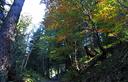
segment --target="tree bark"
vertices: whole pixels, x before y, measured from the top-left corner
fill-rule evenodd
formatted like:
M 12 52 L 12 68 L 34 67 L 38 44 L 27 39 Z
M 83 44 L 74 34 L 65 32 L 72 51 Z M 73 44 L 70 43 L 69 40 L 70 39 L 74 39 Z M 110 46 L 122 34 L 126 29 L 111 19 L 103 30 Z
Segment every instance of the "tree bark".
M 14 1 L 13 5 L 12 5 L 10 10 L 8 14 L 3 23 L 2 27 L 0 29 L 0 82 L 5 82 L 7 81 L 8 71 L 11 67 L 12 62 L 11 61 L 11 51 L 12 41 L 14 40 L 15 36 L 14 37 L 15 33 L 16 25 L 18 21 L 22 8 L 23 5 L 25 0 L 14 0 Z

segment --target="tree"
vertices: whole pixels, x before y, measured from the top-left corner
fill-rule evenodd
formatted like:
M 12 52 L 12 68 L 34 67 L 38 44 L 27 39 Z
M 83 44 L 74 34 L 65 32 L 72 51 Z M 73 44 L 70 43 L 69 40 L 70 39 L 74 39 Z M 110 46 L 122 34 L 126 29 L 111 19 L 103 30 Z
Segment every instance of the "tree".
M 28 27 L 31 22 L 31 18 L 27 16 L 22 16 L 21 14 L 21 17 L 17 25 L 16 29 L 17 29 L 15 33 L 16 37 L 15 35 L 15 41 L 13 43 L 13 48 L 12 46 L 13 49 L 11 53 L 13 58 L 15 69 L 16 67 L 16 72 L 21 73 L 21 69 L 23 60 L 25 57 L 27 45 L 27 41 L 26 41 L 25 37 L 29 35 L 24 32 L 26 32 L 26 28 Z
M 4 21 L 3 20 L 5 16 L 4 13 L 5 9 L 4 8 L 5 2 L 6 1 L 2 0 L 0 2 L 0 21 Z
M 13 42 L 15 37 L 14 34 L 16 29 L 16 25 L 18 21 L 22 8 L 23 5 L 25 0 L 14 0 L 14 2 L 11 7 L 11 8 L 6 17 L 4 21 L 0 30 L 0 76 L 1 74 L 0 78 L 0 82 L 6 82 L 9 72 L 10 70 L 11 72 L 12 63 L 11 54 L 11 50 L 12 42 Z
M 47 0 L 47 6 L 48 10 L 46 14 L 44 22 L 46 29 L 50 29 L 52 31 L 51 34 L 54 32 L 56 33 L 48 36 L 54 38 L 55 40 L 50 42 L 55 44 L 52 48 L 52 49 L 49 48 L 50 55 L 52 59 L 57 60 L 55 61 L 59 60 L 64 61 L 61 59 L 66 59 L 71 61 L 68 61 L 68 65 L 70 63 L 72 63 L 66 67 L 70 67 L 75 70 L 76 70 L 80 73 L 88 68 L 97 64 L 98 62 L 96 61 L 103 61 L 108 57 L 107 48 L 116 44 L 123 41 L 126 41 L 128 37 L 127 32 L 128 32 L 127 25 L 127 20 L 128 20 L 126 16 L 127 12 L 127 4 L 126 0 Z

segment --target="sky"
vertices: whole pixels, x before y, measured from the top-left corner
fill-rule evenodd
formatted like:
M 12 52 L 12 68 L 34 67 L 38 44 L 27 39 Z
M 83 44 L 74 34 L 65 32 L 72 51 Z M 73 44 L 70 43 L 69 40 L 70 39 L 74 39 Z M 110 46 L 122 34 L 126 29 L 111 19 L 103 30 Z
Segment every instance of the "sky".
M 28 42 L 28 46 L 31 46 L 29 42 L 30 41 L 32 40 L 33 34 L 33 30 L 36 31 L 40 26 L 40 22 L 44 21 L 43 20 L 43 18 L 45 14 L 45 8 L 46 10 L 45 4 L 40 4 L 40 1 L 42 0 L 25 0 L 25 2 L 22 10 L 21 15 L 26 16 L 28 16 L 32 17 L 32 22 L 27 28 L 25 32 L 25 34 L 29 34 L 30 35 L 26 36 L 26 41 Z M 28 47 L 26 50 L 27 50 L 28 52 L 32 50 Z
M 44 16 L 45 12 L 45 4 L 40 4 L 40 0 L 25 0 L 25 1 L 22 12 L 23 15 L 30 15 L 32 18 L 32 22 L 33 24 L 37 24 L 41 21 Z
M 45 10 L 46 8 L 45 4 L 40 4 L 40 1 L 42 0 L 25 0 L 24 6 L 23 6 L 22 10 L 21 15 L 25 16 L 29 16 L 33 19 L 32 20 L 31 24 L 27 25 L 29 26 L 27 27 L 26 28 L 25 34 L 27 34 L 29 35 L 25 37 L 27 38 L 26 41 L 27 41 L 29 46 L 31 46 L 29 43 L 30 39 L 31 41 L 33 36 L 33 31 L 36 31 L 40 26 L 40 22 L 42 22 L 45 14 Z M 7 3 L 11 4 L 14 0 L 6 0 Z M 10 8 L 8 6 L 4 6 L 6 7 L 4 8 L 8 10 Z M 29 49 L 25 49 L 28 51 L 29 51 Z
M 33 29 L 35 30 L 39 28 L 40 22 L 42 21 L 45 14 L 45 8 L 46 10 L 45 4 L 40 4 L 40 1 L 42 0 L 25 0 L 25 2 L 22 10 L 21 15 L 28 16 L 32 17 L 32 22 L 27 28 L 26 33 L 30 33 Z
M 26 32 L 29 33 L 30 33 L 32 29 L 36 29 L 35 30 L 39 27 L 40 22 L 43 21 L 43 18 L 45 14 L 45 10 L 46 8 L 45 4 L 42 3 L 41 5 L 40 2 L 42 0 L 25 0 L 24 6 L 23 6 L 22 10 L 21 15 L 26 16 L 30 16 L 32 18 L 32 22 L 27 28 Z M 14 0 L 6 0 L 7 3 L 11 4 Z M 6 7 L 4 8 L 8 10 L 10 8 L 8 6 L 4 6 Z
M 39 23 L 42 19 L 44 17 L 46 6 L 45 8 L 45 4 L 40 4 L 40 1 L 42 0 L 25 0 L 24 7 L 23 5 L 22 13 L 20 14 L 24 15 L 28 15 L 32 17 L 32 23 L 35 24 Z M 6 0 L 7 3 L 11 4 L 14 0 Z M 4 7 L 8 10 L 9 7 L 7 6 Z

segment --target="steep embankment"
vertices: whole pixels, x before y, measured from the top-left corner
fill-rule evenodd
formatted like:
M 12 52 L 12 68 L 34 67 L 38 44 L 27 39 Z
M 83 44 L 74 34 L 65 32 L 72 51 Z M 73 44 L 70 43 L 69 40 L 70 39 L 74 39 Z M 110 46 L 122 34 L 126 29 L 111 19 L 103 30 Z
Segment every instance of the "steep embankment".
M 122 43 L 115 46 L 109 49 L 110 55 L 105 60 L 101 62 L 102 61 L 97 62 L 97 64 L 86 70 L 82 76 L 83 82 L 128 82 L 128 77 L 127 79 L 128 73 L 128 43 L 124 42 L 126 43 Z

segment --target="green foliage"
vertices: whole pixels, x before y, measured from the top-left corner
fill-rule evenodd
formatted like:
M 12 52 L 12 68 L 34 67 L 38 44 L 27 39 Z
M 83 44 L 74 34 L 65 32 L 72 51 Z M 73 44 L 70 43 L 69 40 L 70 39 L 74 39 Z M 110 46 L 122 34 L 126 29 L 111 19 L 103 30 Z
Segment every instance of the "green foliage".
M 64 76 L 63 75 L 62 82 L 81 82 L 80 77 L 81 76 L 77 71 L 73 70 L 69 70 Z
M 15 40 L 14 40 L 12 48 L 12 53 L 11 53 L 13 57 L 13 59 L 15 62 L 16 68 L 19 73 L 21 71 L 21 67 L 24 57 L 26 53 L 27 44 L 25 39 L 26 35 L 25 36 L 25 31 L 27 27 L 30 23 L 30 19 L 31 20 L 29 17 L 25 16 L 21 16 L 21 18 L 18 24 L 16 30 L 17 28 L 16 33 Z
M 27 82 L 33 82 L 38 81 L 38 77 L 41 77 L 38 74 L 42 74 L 41 76 L 45 76 L 49 77 L 49 71 L 50 69 L 54 69 L 54 67 L 58 68 L 59 64 L 65 64 L 66 68 L 65 67 L 66 72 L 63 78 L 62 79 L 63 82 L 80 82 L 81 78 L 81 73 L 89 67 L 90 63 L 102 54 L 102 55 L 106 54 L 102 50 L 109 48 L 122 41 L 126 41 L 128 38 L 128 34 L 127 23 L 128 19 L 127 17 L 128 11 L 123 7 L 121 6 L 123 5 L 127 6 L 127 3 L 123 3 L 126 1 L 124 0 L 118 2 L 118 0 L 54 0 L 50 0 L 47 12 L 43 23 L 45 26 L 45 28 L 41 26 L 33 35 L 33 43 L 32 41 L 33 46 L 32 51 L 31 50 L 29 61 L 27 66 L 28 70 L 32 70 L 27 72 L 26 71 L 24 75 L 29 81 Z M 25 45 L 24 35 L 24 31 L 28 24 L 30 23 L 31 19 L 27 17 L 20 17 L 22 18 L 18 25 L 17 26 L 17 34 L 15 44 L 15 50 L 19 50 L 18 51 L 14 51 L 15 53 L 14 54 L 17 59 L 17 62 L 21 62 L 23 58 L 23 54 L 25 54 L 26 44 Z M 93 66 L 97 66 L 97 73 L 104 73 L 103 70 L 108 68 L 106 64 L 102 65 L 103 61 L 99 61 Z M 106 52 L 108 58 L 109 57 L 113 55 L 111 53 L 111 55 Z M 89 54 L 93 54 L 92 58 Z M 108 65 L 112 65 L 110 61 Z M 103 59 L 105 58 L 101 58 L 101 60 Z M 68 64 L 66 63 L 64 62 L 68 62 Z M 32 71 L 36 70 L 35 72 Z M 84 48 L 87 47 L 87 49 Z M 99 67 L 102 66 L 104 67 Z
M 25 82 L 43 82 L 44 80 L 45 79 L 40 76 L 42 75 L 37 74 L 35 71 L 31 70 L 26 70 L 25 72 L 24 70 L 23 76 L 23 80 L 24 78 Z
M 32 44 L 33 44 L 29 59 L 27 66 L 27 69 L 30 70 L 36 70 L 37 73 L 40 74 L 45 77 L 47 74 L 46 73 L 48 70 L 47 66 L 48 68 L 48 44 L 49 46 L 48 42 L 48 38 L 49 37 L 45 36 L 44 32 L 46 31 L 42 30 L 45 28 L 43 26 L 39 26 L 41 27 L 33 34 L 33 39 Z
M 24 33 L 26 29 L 26 28 L 31 22 L 32 18 L 29 16 L 25 16 L 21 15 L 19 22 L 17 25 L 17 31 L 22 32 L 20 33 Z
M 103 49 L 105 49 L 111 47 L 116 44 L 122 41 L 126 41 L 128 37 L 127 31 L 128 33 L 127 24 L 127 10 L 126 5 L 127 7 L 127 1 L 125 4 L 125 0 L 54 0 L 49 2 L 51 3 L 47 4 L 49 5 L 48 10 L 45 17 L 44 22 L 46 33 L 44 36 L 48 44 L 47 49 L 48 47 L 48 50 L 47 55 L 48 53 L 50 59 L 52 60 L 61 61 L 61 62 L 66 60 L 64 59 L 68 59 L 72 61 L 71 63 L 71 67 L 73 70 L 77 70 L 77 69 L 76 60 L 77 62 L 78 66 L 81 67 L 80 65 L 84 66 L 85 62 L 87 64 L 97 56 L 100 54 L 104 54 Z M 83 48 L 86 46 L 90 49 L 91 53 L 95 54 L 95 57 L 92 58 L 87 55 L 87 51 Z M 69 77 L 74 76 L 70 73 L 76 74 L 78 73 L 72 72 L 67 74 L 67 77 L 69 74 Z M 76 55 L 76 59 L 75 58 Z

